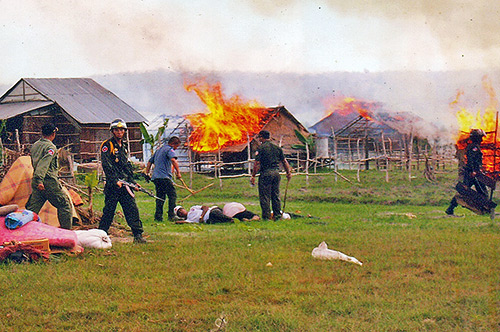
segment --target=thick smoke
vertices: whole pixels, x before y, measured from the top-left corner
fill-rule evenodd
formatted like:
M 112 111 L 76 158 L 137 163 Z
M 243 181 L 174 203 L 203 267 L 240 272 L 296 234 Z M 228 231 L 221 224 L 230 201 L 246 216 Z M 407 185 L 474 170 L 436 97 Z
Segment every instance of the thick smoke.
M 362 20 L 373 18 L 381 18 L 402 26 L 412 26 L 415 31 L 429 31 L 439 44 L 441 53 L 445 55 L 446 67 L 456 69 L 466 69 L 466 63 L 470 65 L 471 58 L 480 63 L 476 63 L 476 68 L 498 68 L 500 61 L 499 47 L 500 43 L 500 20 L 498 19 L 500 11 L 500 2 L 491 0 L 469 0 L 465 1 L 445 0 L 417 0 L 413 1 L 403 0 L 375 0 L 363 1 L 328 0 L 316 2 L 318 10 L 329 10 L 333 13 Z M 287 1 L 246 0 L 247 5 L 260 15 L 271 16 L 280 16 L 286 9 L 304 4 L 301 0 Z M 415 45 L 415 47 L 427 47 L 424 45 Z M 398 35 L 400 31 L 394 31 L 394 35 Z M 388 40 L 395 36 L 387 36 Z M 385 61 L 382 57 L 379 61 Z

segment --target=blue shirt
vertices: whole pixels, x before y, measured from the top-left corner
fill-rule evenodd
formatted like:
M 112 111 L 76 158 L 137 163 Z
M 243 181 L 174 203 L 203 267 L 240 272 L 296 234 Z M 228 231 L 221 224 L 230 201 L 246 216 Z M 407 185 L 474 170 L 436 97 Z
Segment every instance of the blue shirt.
M 152 175 L 152 179 L 161 179 L 165 178 L 172 179 L 172 164 L 171 160 L 174 158 L 177 159 L 177 155 L 175 151 L 172 147 L 168 145 L 164 145 L 157 150 L 151 157 L 149 160 L 149 162 L 155 165 Z

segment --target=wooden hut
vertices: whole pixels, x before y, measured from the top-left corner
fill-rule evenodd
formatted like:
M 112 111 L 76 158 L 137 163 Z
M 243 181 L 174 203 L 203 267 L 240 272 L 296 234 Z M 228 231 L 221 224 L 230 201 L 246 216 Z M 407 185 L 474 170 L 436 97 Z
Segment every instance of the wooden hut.
M 292 156 L 296 155 L 297 151 L 291 148 L 293 145 L 302 144 L 295 134 L 295 129 L 305 136 L 309 135 L 308 130 L 283 106 L 277 106 L 260 110 L 256 108 L 255 112 L 260 111 L 266 114 L 265 121 L 260 129 L 269 131 L 271 134 L 271 140 L 277 145 L 282 146 L 285 155 Z M 238 163 L 244 167 L 247 165 L 249 160 L 254 158 L 258 143 L 256 139 L 258 132 L 249 132 L 247 142 L 236 144 L 228 144 L 220 149 L 220 151 L 206 152 L 198 152 L 192 151 L 191 160 L 199 162 L 210 160 L 217 160 L 222 163 L 227 164 L 224 169 L 231 169 L 235 168 L 229 164 L 234 163 Z
M 142 136 L 139 126 L 140 122 L 146 122 L 145 118 L 125 102 L 90 78 L 48 78 L 44 79 L 22 78 L 0 98 L 0 120 L 6 120 L 6 129 L 2 134 L 2 142 L 9 147 L 17 145 L 22 148 L 28 149 L 40 136 L 41 128 L 45 123 L 53 122 L 59 129 L 54 142 L 57 147 L 66 147 L 73 155 L 75 160 L 82 162 L 96 160 L 100 144 L 104 140 L 110 137 L 109 126 L 114 119 L 120 118 L 127 122 L 128 128 L 128 138 L 131 156 L 142 159 L 143 151 L 141 141 Z
M 416 115 L 406 112 L 390 112 L 378 109 L 372 112 L 333 112 L 308 129 L 315 133 L 319 140 L 328 138 L 328 153 L 336 160 L 337 166 L 348 165 L 353 161 L 363 163 L 368 170 L 370 161 L 375 161 L 378 168 L 380 160 L 389 160 L 396 161 L 400 164 L 411 164 L 412 154 L 417 154 L 413 158 L 418 161 L 422 157 L 419 148 L 424 147 L 426 151 L 430 149 L 425 132 L 422 128 L 429 125 Z

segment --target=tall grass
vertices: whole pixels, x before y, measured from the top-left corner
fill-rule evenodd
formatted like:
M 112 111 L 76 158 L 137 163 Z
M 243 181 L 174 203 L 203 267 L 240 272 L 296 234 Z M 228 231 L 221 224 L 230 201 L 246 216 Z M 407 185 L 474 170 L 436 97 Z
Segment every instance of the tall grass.
M 461 217 L 447 218 L 443 211 L 452 196 L 455 172 L 440 174 L 436 184 L 429 183 L 417 176 L 410 184 L 404 176 L 386 184 L 382 173 L 374 171 L 364 172 L 360 183 L 356 182 L 355 172 L 346 172 L 353 184 L 326 174 L 315 176 L 293 178 L 289 185 L 287 211 L 313 217 L 288 220 L 212 225 L 177 225 L 153 222 L 154 203 L 146 194 L 137 198 L 149 243 L 145 245 L 115 242 L 112 250 L 87 250 L 78 257 L 56 256 L 48 263 L 24 265 L 7 264 L 0 267 L 0 291 L 4 299 L 0 305 L 0 330 L 5 331 L 194 331 L 423 331 L 491 331 L 500 329 L 500 272 L 499 263 L 500 223 L 485 216 L 478 216 L 460 207 L 456 211 Z M 248 179 L 223 180 L 223 189 L 219 190 L 219 183 L 183 203 L 187 207 L 196 203 L 222 204 L 233 200 L 245 203 L 249 209 L 259 213 L 257 189 L 249 186 Z M 311 258 L 311 250 L 324 240 L 330 247 L 358 258 L 364 266 L 339 261 L 322 261 Z M 214 180 L 196 175 L 193 187 L 200 188 Z M 187 192 L 178 189 L 179 198 L 187 196 Z M 102 208 L 102 195 L 97 200 L 97 208 Z

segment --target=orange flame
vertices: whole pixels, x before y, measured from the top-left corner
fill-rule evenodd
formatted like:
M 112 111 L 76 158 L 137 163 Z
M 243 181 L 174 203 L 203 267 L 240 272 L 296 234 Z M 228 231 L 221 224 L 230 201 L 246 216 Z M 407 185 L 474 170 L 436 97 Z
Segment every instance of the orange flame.
M 211 152 L 229 146 L 246 143 L 249 137 L 251 138 L 262 129 L 272 113 L 256 101 L 244 101 L 240 96 L 235 95 L 230 98 L 226 98 L 219 83 L 212 85 L 204 81 L 199 81 L 191 84 L 185 84 L 186 91 L 194 91 L 206 106 L 206 113 L 201 113 L 191 114 L 186 116 L 193 128 L 193 130 L 189 137 L 189 145 L 193 151 L 202 152 Z
M 500 169 L 500 138 L 497 134 L 498 118 L 498 101 L 492 84 L 488 77 L 484 76 L 482 80 L 483 89 L 487 92 L 489 99 L 488 106 L 482 111 L 481 109 L 475 110 L 469 110 L 460 105 L 460 100 L 465 93 L 461 90 L 457 92 L 456 99 L 449 104 L 451 108 L 458 108 L 456 112 L 456 117 L 459 127 L 459 131 L 455 137 L 458 149 L 463 149 L 467 146 L 469 134 L 472 129 L 482 129 L 486 132 L 487 136 L 483 138 L 481 146 L 483 153 L 483 166 L 487 172 L 498 172 Z
M 333 113 L 335 113 L 342 116 L 346 116 L 355 112 L 356 112 L 361 116 L 368 120 L 374 121 L 373 116 L 374 110 L 381 106 L 376 103 L 372 102 L 368 102 L 360 100 L 350 97 L 345 97 L 340 101 L 336 98 L 328 98 L 323 101 L 326 107 L 328 114 L 325 118 L 329 116 Z

